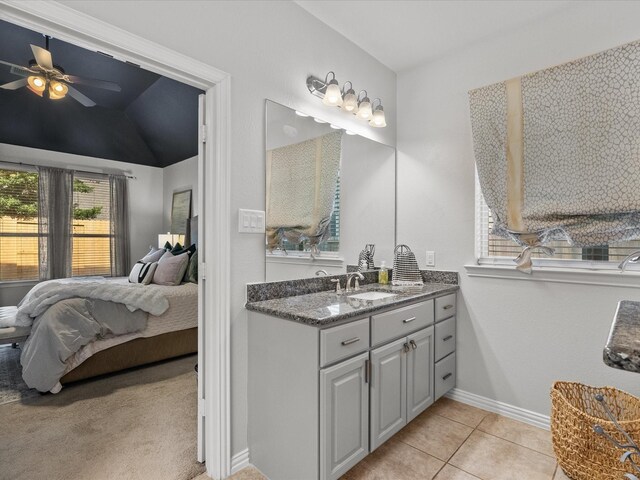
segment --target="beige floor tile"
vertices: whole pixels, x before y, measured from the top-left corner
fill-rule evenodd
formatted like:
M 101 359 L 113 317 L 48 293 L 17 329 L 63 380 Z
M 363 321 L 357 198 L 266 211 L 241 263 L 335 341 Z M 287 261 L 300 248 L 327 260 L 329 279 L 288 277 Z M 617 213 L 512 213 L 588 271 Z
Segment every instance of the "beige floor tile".
M 561 467 L 558 464 L 557 469 L 553 478 L 553 480 L 570 480 L 570 478 L 566 475 L 564 473 Z
M 340 480 L 431 480 L 445 464 L 441 461 L 401 442 L 391 439 L 381 446 L 343 476 Z
M 489 412 L 472 406 L 468 405 L 443 397 L 428 409 L 434 413 L 464 424 L 474 428 L 477 427 Z
M 241 470 L 227 479 L 229 480 L 267 480 L 258 470 L 253 467 L 248 467 Z M 202 480 L 206 480 L 210 477 L 203 477 Z M 198 480 L 200 480 L 198 476 Z
M 437 475 L 434 480 L 478 480 L 478 478 L 457 468 L 447 464 Z
M 473 430 L 472 428 L 444 417 L 435 414 L 429 409 L 411 422 L 393 438 L 395 438 L 443 461 L 447 461 L 462 444 Z
M 556 463 L 554 459 L 548 456 L 491 435 L 476 430 L 456 453 L 450 461 L 451 464 L 484 480 L 512 480 L 516 478 L 531 480 L 549 480 L 553 475 Z
M 498 415 L 490 413 L 483 420 L 477 428 L 482 431 L 531 449 L 544 454 L 554 457 L 550 432 L 527 424 Z

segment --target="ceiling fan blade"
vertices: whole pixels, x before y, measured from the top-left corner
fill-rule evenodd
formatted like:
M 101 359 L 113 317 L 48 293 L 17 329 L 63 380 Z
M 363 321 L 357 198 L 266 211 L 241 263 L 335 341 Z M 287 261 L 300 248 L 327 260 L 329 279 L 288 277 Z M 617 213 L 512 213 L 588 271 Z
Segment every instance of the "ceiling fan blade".
M 0 88 L 7 90 L 14 90 L 18 89 L 27 85 L 27 80 L 28 79 L 24 78 L 18 80 L 1 85 L 0 84 Z
M 67 94 L 86 107 L 92 107 L 96 105 L 96 103 L 86 96 L 70 85 L 68 85 L 68 90 Z
M 0 64 L 5 65 L 10 67 L 10 73 L 21 76 L 28 76 L 34 74 L 38 74 L 39 72 L 30 69 L 26 67 L 20 66 L 9 62 L 1 61 L 0 59 Z
M 65 78 L 71 83 L 84 85 L 108 90 L 117 92 L 121 92 L 121 88 L 117 83 L 113 82 L 95 79 L 86 78 L 72 75 L 66 75 Z
M 46 70 L 51 70 L 54 68 L 53 65 L 51 53 L 47 50 L 41 47 L 31 44 L 31 48 L 33 52 L 35 60 L 39 66 Z

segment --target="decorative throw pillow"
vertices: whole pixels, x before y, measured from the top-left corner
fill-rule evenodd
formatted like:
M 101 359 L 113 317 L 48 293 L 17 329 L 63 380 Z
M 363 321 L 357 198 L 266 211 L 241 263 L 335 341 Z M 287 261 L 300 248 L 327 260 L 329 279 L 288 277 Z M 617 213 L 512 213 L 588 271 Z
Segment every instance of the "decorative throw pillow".
M 194 244 L 187 248 L 185 247 L 178 249 L 176 248 L 180 245 L 178 243 L 171 251 L 172 254 L 177 255 L 184 253 L 188 253 L 190 259 L 195 252 L 196 248 L 195 244 Z
M 195 250 L 189 261 L 188 267 L 185 274 L 183 281 L 188 282 L 194 283 L 198 283 L 198 255 Z
M 154 248 L 152 247 L 151 249 L 146 256 L 141 259 L 140 262 L 145 263 L 151 263 L 158 262 L 163 255 L 164 255 L 165 251 L 164 249 Z
M 169 251 L 173 248 L 171 244 L 167 241 L 163 247 L 163 248 L 165 251 Z
M 171 252 L 166 252 L 160 260 L 159 259 L 158 265 L 153 277 L 153 283 L 161 285 L 179 285 L 183 278 L 189 262 L 189 257 L 187 253 L 174 256 Z
M 139 261 L 134 266 L 129 276 L 129 283 L 138 283 L 148 285 L 151 283 L 158 265 L 158 263 L 154 262 L 147 263 Z
M 178 241 L 170 250 L 172 254 L 177 255 L 180 253 L 182 253 L 183 248 L 181 244 Z

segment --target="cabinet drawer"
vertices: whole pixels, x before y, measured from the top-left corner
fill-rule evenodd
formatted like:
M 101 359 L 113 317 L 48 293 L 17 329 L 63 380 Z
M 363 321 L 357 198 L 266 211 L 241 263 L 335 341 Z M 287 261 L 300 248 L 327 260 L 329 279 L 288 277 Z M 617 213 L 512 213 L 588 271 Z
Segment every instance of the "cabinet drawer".
M 359 353 L 368 350 L 370 337 L 369 332 L 369 318 L 320 331 L 320 365 L 324 366 Z
M 435 361 L 438 361 L 456 350 L 456 318 L 452 317 L 435 325 Z
M 434 322 L 433 300 L 423 302 L 380 314 L 371 316 L 371 327 L 372 345 L 377 345 L 393 339 L 401 337 L 430 325 Z
M 435 299 L 435 321 L 437 322 L 444 319 L 455 315 L 456 311 L 456 293 L 452 294 L 441 297 Z
M 441 397 L 450 390 L 456 386 L 456 354 L 453 353 L 436 363 L 435 368 L 435 398 L 436 400 Z

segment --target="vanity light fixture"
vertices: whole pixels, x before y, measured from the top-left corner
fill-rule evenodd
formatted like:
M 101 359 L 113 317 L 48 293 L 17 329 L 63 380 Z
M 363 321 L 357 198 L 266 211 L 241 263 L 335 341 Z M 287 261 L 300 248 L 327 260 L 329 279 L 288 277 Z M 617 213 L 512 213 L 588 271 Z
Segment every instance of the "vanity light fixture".
M 366 90 L 362 90 L 358 95 L 358 109 L 356 115 L 360 118 L 364 120 L 369 120 L 372 115 L 372 106 L 367 93 Z M 364 93 L 365 95 L 360 101 L 360 94 Z
M 372 116 L 369 122 L 370 126 L 379 128 L 386 127 L 386 123 L 384 111 L 380 99 L 376 98 L 371 105 L 375 105 L 376 99 L 380 104 L 374 108 Z
M 352 82 L 348 81 L 340 88 L 334 72 L 330 71 L 326 76 L 324 81 L 314 76 L 309 76 L 306 81 L 309 92 L 314 95 L 322 99 L 324 105 L 340 107 L 344 111 L 355 115 L 360 119 L 368 121 L 371 126 L 376 127 L 386 127 L 386 121 L 381 99 L 375 99 L 380 103 L 375 108 L 370 100 L 366 90 L 362 90 L 356 96 Z
M 314 117 L 314 121 L 317 123 L 322 124 L 328 123 L 327 122 L 321 119 Z
M 305 118 L 310 116 L 306 114 L 297 110 L 295 110 L 295 114 L 297 114 L 295 115 Z
M 335 73 L 331 71 L 327 74 L 325 79 L 326 89 L 323 99 L 323 104 L 327 106 L 336 106 L 340 107 L 343 103 L 342 93 L 339 86 L 338 82 L 335 77 Z M 329 75 L 333 75 L 333 79 L 329 81 Z
M 347 130 L 344 132 L 348 135 L 356 135 L 356 133 L 349 130 Z
M 343 127 L 337 126 L 339 125 L 330 124 L 330 127 L 333 129 L 340 129 Z

